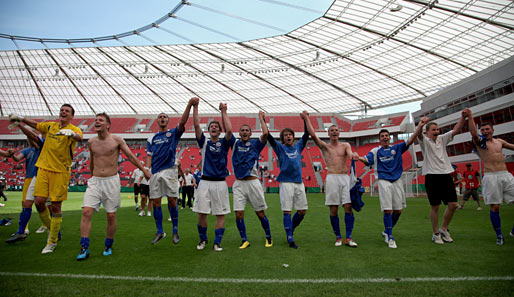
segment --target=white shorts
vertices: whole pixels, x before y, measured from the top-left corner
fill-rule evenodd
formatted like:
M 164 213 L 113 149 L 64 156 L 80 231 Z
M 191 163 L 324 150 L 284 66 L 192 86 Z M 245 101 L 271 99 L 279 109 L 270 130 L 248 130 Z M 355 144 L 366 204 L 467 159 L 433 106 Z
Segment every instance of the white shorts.
M 330 206 L 335 205 L 339 206 L 344 204 L 351 203 L 350 194 L 350 187 L 349 189 L 350 181 L 350 177 L 346 174 L 327 174 L 325 182 L 325 205 Z
M 255 211 L 262 211 L 268 208 L 266 203 L 263 190 L 262 185 L 258 179 L 252 180 L 236 180 L 233 185 L 232 189 L 233 193 L 233 206 L 235 211 L 244 211 L 247 202 L 249 202 Z
M 209 214 L 212 212 L 213 215 L 225 215 L 230 213 L 230 206 L 228 188 L 226 181 L 214 181 L 202 180 L 199 184 L 198 188 L 195 192 L 195 198 L 193 207 L 193 211 L 197 213 L 205 214 Z
M 162 170 L 152 175 L 149 182 L 150 192 L 150 199 L 162 198 L 164 196 L 177 198 L 179 195 L 179 191 L 177 175 L 177 168 L 175 167 Z
M 391 182 L 383 179 L 378 179 L 377 182 L 379 193 L 379 198 L 381 209 L 381 211 L 388 210 L 400 210 L 406 207 L 406 200 L 404 190 L 402 186 L 401 179 L 396 180 L 395 182 Z
M 482 180 L 482 192 L 485 204 L 487 205 L 494 204 L 500 204 L 503 202 L 511 204 L 514 203 L 514 178 L 510 172 L 504 171 L 498 172 L 491 172 L 493 173 L 486 172 Z
M 306 197 L 305 188 L 303 183 L 281 182 L 279 186 L 279 192 L 281 204 L 281 211 L 292 211 L 293 209 L 300 210 L 308 210 L 308 205 Z
M 119 175 L 115 175 L 108 177 L 96 177 L 94 176 L 89 179 L 87 189 L 85 193 L 82 207 L 89 207 L 94 208 L 98 213 L 101 203 L 106 211 L 106 212 L 111 213 L 116 212 L 117 208 L 119 208 L 121 204 L 120 192 L 121 186 Z
M 25 200 L 34 201 L 35 199 L 34 194 L 36 178 L 37 177 L 33 177 L 30 184 L 29 185 L 26 196 Z

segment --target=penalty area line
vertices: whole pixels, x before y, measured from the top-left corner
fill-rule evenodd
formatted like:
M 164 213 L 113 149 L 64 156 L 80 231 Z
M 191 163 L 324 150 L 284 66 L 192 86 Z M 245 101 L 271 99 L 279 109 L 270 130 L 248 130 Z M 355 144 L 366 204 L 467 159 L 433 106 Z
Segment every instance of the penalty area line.
M 245 278 L 199 278 L 177 277 L 157 277 L 135 276 L 98 275 L 82 274 L 67 274 L 37 273 L 15 272 L 0 272 L 1 276 L 45 277 L 54 278 L 85 279 L 112 280 L 143 281 L 185 282 L 208 283 L 276 283 L 280 284 L 285 283 L 305 283 L 309 284 L 324 283 L 371 283 L 420 282 L 449 281 L 510 281 L 514 280 L 514 276 L 476 276 L 454 277 L 407 277 L 403 278 L 399 277 L 393 278 L 356 278 L 334 279 L 267 279 Z

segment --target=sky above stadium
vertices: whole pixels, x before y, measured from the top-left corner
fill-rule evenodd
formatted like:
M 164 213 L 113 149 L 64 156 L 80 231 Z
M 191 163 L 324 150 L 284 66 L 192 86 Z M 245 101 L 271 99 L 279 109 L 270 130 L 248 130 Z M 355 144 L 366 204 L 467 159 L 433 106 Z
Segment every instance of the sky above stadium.
M 134 35 L 122 39 L 92 43 L 49 43 L 31 42 L 19 40 L 14 42 L 8 39 L 0 38 L 0 50 L 35 49 L 101 46 L 148 45 L 235 42 L 285 34 L 323 15 L 332 3 L 332 0 L 244 0 L 224 0 L 220 1 L 198 0 L 189 0 L 190 5 L 183 5 L 175 14 L 177 18 L 170 18 L 161 23 L 160 27 L 141 32 L 140 36 Z M 155 22 L 173 10 L 181 1 L 176 0 L 168 1 L 161 0 L 141 1 L 132 0 L 86 1 L 74 1 L 52 0 L 42 1 L 32 0 L 0 1 L 0 34 L 29 37 L 66 39 L 91 38 L 114 35 L 135 30 Z M 368 115 L 393 113 L 403 111 L 414 111 L 420 109 L 420 101 L 408 104 L 369 111 Z

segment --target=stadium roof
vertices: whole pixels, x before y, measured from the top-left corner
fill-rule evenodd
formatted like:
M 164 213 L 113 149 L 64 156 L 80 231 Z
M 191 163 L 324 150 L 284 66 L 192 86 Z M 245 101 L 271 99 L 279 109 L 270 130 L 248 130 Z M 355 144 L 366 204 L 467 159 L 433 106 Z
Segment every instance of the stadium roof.
M 33 116 L 56 116 L 61 104 L 67 102 L 75 107 L 76 115 L 91 115 L 104 111 L 110 114 L 154 114 L 162 112 L 181 114 L 189 98 L 195 96 L 201 97 L 200 113 L 216 113 L 219 102 L 227 102 L 230 113 L 256 112 L 262 110 L 269 112 L 352 112 L 364 109 L 371 109 L 419 100 L 513 55 L 514 51 L 514 1 L 506 0 L 484 1 L 439 1 L 405 0 L 401 1 L 337 0 L 322 17 L 286 34 L 248 41 L 228 43 L 148 46 L 95 47 L 31 50 L 0 51 L 0 86 L 1 114 L 5 116 L 12 112 Z

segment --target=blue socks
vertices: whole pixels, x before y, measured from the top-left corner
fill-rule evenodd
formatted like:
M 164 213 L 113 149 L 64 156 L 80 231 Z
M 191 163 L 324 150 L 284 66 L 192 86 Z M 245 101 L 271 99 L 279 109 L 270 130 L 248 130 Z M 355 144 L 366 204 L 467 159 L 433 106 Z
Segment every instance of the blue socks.
M 220 229 L 215 229 L 215 237 L 214 244 L 218 244 L 219 245 L 221 243 L 225 229 L 226 228 L 218 228 Z
M 389 236 L 390 239 L 392 237 L 393 219 L 394 217 L 392 213 L 384 213 L 383 216 L 383 221 L 385 229 L 385 233 Z
M 26 226 L 29 221 L 31 217 L 31 214 L 32 208 L 23 208 L 21 213 L 20 214 L 19 223 L 19 227 L 17 233 L 20 234 L 24 234 Z
M 87 249 L 88 249 L 89 245 L 89 237 L 81 237 L 80 242 L 81 247 Z
M 270 227 L 269 222 L 267 216 L 264 216 L 262 219 L 260 218 L 261 225 L 264 230 L 266 234 L 266 238 L 271 238 Z
M 495 231 L 497 235 L 497 237 L 503 237 L 503 235 L 501 229 L 501 221 L 499 212 L 490 211 L 490 218 L 493 228 Z
M 401 213 L 398 214 L 393 212 L 392 215 L 392 227 L 394 227 L 398 221 L 401 214 Z
M 339 217 L 337 215 L 335 216 L 330 216 L 330 220 L 333 231 L 336 236 L 337 239 L 339 239 L 341 238 L 340 225 Z
M 292 226 L 291 215 L 289 214 L 284 213 L 283 216 L 283 223 L 287 238 L 287 240 L 289 243 L 294 241 L 293 236 L 293 231 Z
M 299 225 L 304 218 L 304 215 L 301 215 L 297 212 L 296 212 L 293 217 L 292 222 L 292 230 L 294 234 L 294 231 Z
M 160 234 L 164 233 L 162 223 L 163 216 L 162 214 L 162 210 L 161 206 L 157 207 L 153 207 L 154 212 L 153 213 L 153 214 L 157 229 L 157 233 Z
M 169 205 L 168 204 L 168 208 L 172 221 L 173 230 L 173 234 L 179 233 L 178 232 L 178 205 L 174 207 L 172 207 Z
M 207 227 L 202 227 L 199 225 L 197 225 L 198 232 L 199 234 L 200 240 L 205 241 L 207 241 Z
M 242 241 L 247 241 L 248 239 L 247 240 L 246 230 L 245 226 L 244 219 L 238 220 L 236 218 L 236 224 L 239 231 L 240 235 L 242 239 Z
M 345 216 L 346 234 L 346 238 L 351 238 L 352 233 L 355 219 L 353 213 L 346 213 L 345 211 Z
M 105 241 L 105 247 L 107 248 L 111 248 L 113 244 L 114 239 L 112 238 L 106 238 Z

